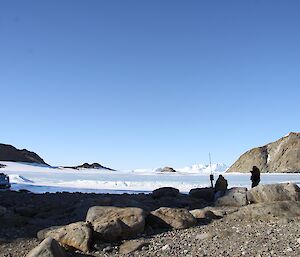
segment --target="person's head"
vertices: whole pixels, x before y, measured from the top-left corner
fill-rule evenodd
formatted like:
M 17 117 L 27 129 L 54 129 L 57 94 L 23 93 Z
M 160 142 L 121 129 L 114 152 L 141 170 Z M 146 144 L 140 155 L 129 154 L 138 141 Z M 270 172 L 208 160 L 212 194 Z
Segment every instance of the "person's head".
M 259 168 L 257 166 L 253 166 L 252 170 L 255 171 L 259 171 Z

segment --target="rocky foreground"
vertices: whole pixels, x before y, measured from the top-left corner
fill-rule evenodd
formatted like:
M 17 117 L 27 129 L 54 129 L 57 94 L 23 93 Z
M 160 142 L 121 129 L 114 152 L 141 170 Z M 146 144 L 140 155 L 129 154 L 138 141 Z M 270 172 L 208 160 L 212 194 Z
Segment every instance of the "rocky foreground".
M 213 202 L 211 189 L 198 189 L 191 191 L 189 195 L 179 194 L 178 190 L 171 188 L 163 188 L 155 191 L 151 194 L 121 195 L 68 193 L 46 194 L 34 194 L 27 192 L 0 192 L 0 257 L 23 257 L 108 256 L 260 256 L 300 256 L 300 188 L 293 184 L 277 184 L 271 185 L 259 186 L 248 191 L 244 188 L 235 188 L 228 190 L 224 196 Z

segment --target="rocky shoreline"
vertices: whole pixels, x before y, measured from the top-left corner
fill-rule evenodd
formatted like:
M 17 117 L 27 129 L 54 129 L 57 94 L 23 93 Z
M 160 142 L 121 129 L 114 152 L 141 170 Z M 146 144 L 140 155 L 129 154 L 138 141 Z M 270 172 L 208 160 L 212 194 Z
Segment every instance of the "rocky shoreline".
M 194 190 L 188 195 L 180 194 L 176 188 L 163 188 L 156 190 L 151 194 L 119 195 L 103 194 L 63 193 L 49 194 L 34 194 L 24 191 L 20 192 L 8 191 L 0 192 L 0 257 L 29 257 L 38 256 L 42 257 L 85 256 L 236 256 L 300 256 L 300 189 L 294 184 L 280 184 L 259 186 L 248 191 L 244 188 L 235 188 L 228 190 L 224 196 L 213 202 L 211 196 L 211 189 L 207 188 Z

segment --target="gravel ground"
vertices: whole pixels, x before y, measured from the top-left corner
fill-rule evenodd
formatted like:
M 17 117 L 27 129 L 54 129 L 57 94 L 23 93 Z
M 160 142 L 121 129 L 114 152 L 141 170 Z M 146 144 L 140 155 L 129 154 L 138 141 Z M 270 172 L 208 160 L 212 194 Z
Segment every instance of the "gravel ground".
M 270 256 L 287 257 L 300 256 L 300 219 L 280 219 L 269 221 L 259 221 L 231 220 L 230 215 L 222 219 L 215 220 L 206 225 L 202 224 L 190 229 L 166 231 L 150 236 L 145 235 L 136 240 L 144 240 L 146 244 L 142 249 L 126 255 L 120 254 L 118 245 L 97 245 L 97 250 L 87 255 L 77 252 L 68 251 L 68 255 L 72 257 L 103 256 L 111 257 L 122 256 L 184 256 L 191 257 L 198 256 L 229 257 L 246 256 Z M 35 237 L 38 230 L 54 225 L 68 224 L 83 219 L 77 215 L 83 208 L 87 208 L 98 202 L 117 205 L 121 203 L 135 205 L 141 205 L 154 209 L 167 203 L 174 204 L 168 199 L 164 201 L 153 200 L 149 195 L 116 195 L 70 194 L 66 193 L 56 194 L 35 195 L 25 193 L 7 192 L 0 194 L 0 204 L 8 209 L 7 217 L 0 220 L 0 257 L 25 257 L 28 252 L 40 243 Z M 195 202 L 185 196 L 181 196 L 181 202 L 176 198 L 175 204 L 187 203 L 192 206 L 201 206 L 201 202 Z M 31 218 L 19 216 L 20 211 L 36 210 L 38 214 Z M 15 206 L 22 208 L 16 209 Z
M 222 257 L 228 256 L 232 257 L 249 256 L 263 257 L 264 256 L 272 257 L 276 256 L 285 257 L 300 256 L 300 220 L 278 220 L 267 222 L 255 221 L 257 222 L 234 221 L 223 219 L 214 221 L 207 225 L 200 225 L 189 229 L 168 231 L 149 237 L 142 238 L 147 244 L 142 249 L 131 254 L 122 255 L 118 253 L 118 247 L 105 247 L 104 250 L 99 250 L 92 253 L 92 256 L 105 256 L 109 257 L 116 256 L 183 256 L 189 257 L 200 256 L 217 256 Z M 25 257 L 27 252 L 38 244 L 37 240 L 33 238 L 17 239 L 10 242 L 0 240 L 0 257 Z M 88 256 L 78 253 L 70 253 L 70 256 Z
M 280 220 L 269 222 L 263 222 L 227 221 L 225 219 L 212 222 L 211 224 L 204 226 L 199 226 L 192 228 L 183 230 L 171 231 L 166 232 L 156 235 L 149 239 L 145 238 L 148 244 L 148 247 L 143 247 L 141 251 L 134 252 L 133 256 L 184 256 L 188 257 L 201 256 L 228 256 L 232 257 L 249 256 L 263 257 L 264 256 L 276 256 L 285 257 L 300 256 L 300 220 L 294 220 L 290 221 L 286 220 Z M 127 255 L 121 255 L 116 251 L 109 253 L 100 253 L 94 256 L 129 256 Z

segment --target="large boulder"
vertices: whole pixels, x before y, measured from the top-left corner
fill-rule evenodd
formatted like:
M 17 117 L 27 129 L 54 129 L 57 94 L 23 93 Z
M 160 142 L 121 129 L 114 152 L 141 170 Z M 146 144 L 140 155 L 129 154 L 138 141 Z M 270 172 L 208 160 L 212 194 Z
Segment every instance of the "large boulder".
M 272 202 L 275 201 L 300 201 L 300 189 L 296 184 L 288 183 L 283 183 L 281 184 L 280 184 L 259 185 L 251 189 L 247 192 L 247 197 L 249 202 L 254 203 Z
M 147 218 L 147 222 L 151 227 L 156 228 L 167 228 L 184 229 L 190 227 L 191 227 L 197 224 L 197 220 L 196 219 L 189 211 L 185 209 L 175 208 L 162 207 L 152 212 L 151 212 L 149 216 Z
M 240 208 L 238 211 L 227 216 L 227 218 L 231 219 L 252 220 L 267 220 L 265 221 L 271 220 L 275 218 L 294 218 L 300 216 L 300 201 L 278 201 L 276 202 L 252 204 Z
M 52 238 L 47 238 L 43 241 L 36 247 L 27 254 L 26 257 L 67 257 L 65 250 L 61 247 L 57 241 Z
M 153 198 L 172 197 L 175 197 L 179 195 L 179 190 L 175 188 L 171 187 L 163 187 L 161 188 L 155 189 L 152 193 Z
M 61 244 L 72 247 L 79 250 L 83 252 L 88 252 L 90 249 L 92 241 L 92 230 L 89 224 L 88 224 L 84 222 L 75 222 L 77 223 L 73 223 L 66 226 L 57 227 L 53 227 L 40 231 L 39 231 L 37 236 L 40 240 L 44 238 L 50 237 L 60 242 Z
M 189 195 L 190 197 L 198 199 L 202 199 L 208 202 L 212 202 L 214 198 L 214 189 L 212 188 L 195 188 L 190 190 Z
M 138 208 L 131 208 L 133 207 L 126 208 L 99 206 L 94 206 L 89 209 L 87 214 L 86 221 L 91 223 L 96 234 L 101 240 L 108 241 L 113 241 L 121 239 L 125 239 L 133 237 L 143 232 L 144 231 L 145 223 L 146 212 L 142 209 Z
M 248 204 L 247 195 L 247 188 L 241 187 L 234 187 L 236 188 L 232 188 L 226 191 L 225 195 L 217 199 L 215 203 L 215 206 L 230 206 L 237 207 L 244 206 Z

